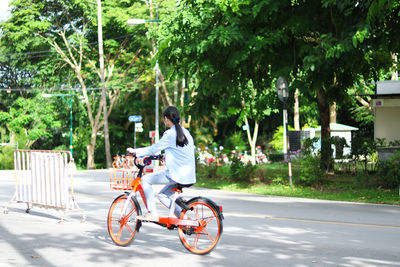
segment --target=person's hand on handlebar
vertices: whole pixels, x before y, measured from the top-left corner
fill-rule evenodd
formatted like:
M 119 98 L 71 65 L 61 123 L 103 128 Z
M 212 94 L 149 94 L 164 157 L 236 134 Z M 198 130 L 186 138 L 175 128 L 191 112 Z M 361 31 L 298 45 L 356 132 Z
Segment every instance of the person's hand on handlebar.
M 126 151 L 128 156 L 135 156 L 136 153 L 134 148 L 129 147 Z

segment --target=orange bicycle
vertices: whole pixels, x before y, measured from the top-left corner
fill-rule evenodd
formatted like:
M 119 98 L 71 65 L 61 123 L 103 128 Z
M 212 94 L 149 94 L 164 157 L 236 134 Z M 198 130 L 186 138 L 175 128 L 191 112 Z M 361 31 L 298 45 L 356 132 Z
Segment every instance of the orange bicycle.
M 144 168 L 151 164 L 152 160 L 160 160 L 162 156 L 152 156 L 143 158 L 141 163 L 139 158 L 135 156 L 133 161 L 139 171 L 127 171 L 119 170 L 120 173 L 110 177 L 111 181 L 110 185 L 113 190 L 128 190 L 116 198 L 111 205 L 108 214 L 107 224 L 109 234 L 114 243 L 120 246 L 126 246 L 130 244 L 141 227 L 143 222 L 151 222 L 171 230 L 177 229 L 180 241 L 186 249 L 193 253 L 202 255 L 211 252 L 216 246 L 223 232 L 223 217 L 222 206 L 219 206 L 209 199 L 204 197 L 195 197 L 187 201 L 180 196 L 184 185 L 177 184 L 174 190 L 173 203 L 170 208 L 168 217 L 160 217 L 158 221 L 142 221 L 137 219 L 142 213 L 140 204 L 135 194 L 139 192 L 145 205 L 147 206 L 146 199 L 141 183 Z M 178 205 L 183 209 L 178 219 L 174 214 L 175 205 Z

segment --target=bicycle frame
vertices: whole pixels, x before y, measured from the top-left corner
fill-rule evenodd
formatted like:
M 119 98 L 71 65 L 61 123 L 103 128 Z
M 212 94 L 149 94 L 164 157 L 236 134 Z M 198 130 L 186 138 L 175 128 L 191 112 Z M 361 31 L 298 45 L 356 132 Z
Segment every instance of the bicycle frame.
M 171 190 L 175 191 L 172 200 L 172 204 L 169 210 L 169 217 L 160 217 L 158 221 L 153 222 L 163 224 L 168 228 L 174 226 L 195 226 L 197 227 L 201 225 L 198 221 L 185 219 L 180 219 L 175 217 L 174 212 L 176 205 L 176 201 L 179 195 L 182 191 L 177 188 Z M 126 216 L 126 211 L 129 205 L 129 201 L 135 197 L 137 192 L 139 192 L 147 209 L 147 202 L 142 185 L 141 179 L 143 175 L 143 171 L 145 166 L 140 165 L 136 163 L 136 159 L 134 159 L 135 165 L 139 168 L 139 172 L 136 178 L 131 183 L 133 189 L 129 194 L 126 202 L 122 211 L 122 216 Z

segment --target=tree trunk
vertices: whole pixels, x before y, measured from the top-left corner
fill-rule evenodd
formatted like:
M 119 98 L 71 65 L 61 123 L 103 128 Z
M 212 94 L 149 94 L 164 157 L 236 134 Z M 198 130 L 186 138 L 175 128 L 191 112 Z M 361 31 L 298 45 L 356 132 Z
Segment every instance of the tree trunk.
M 250 145 L 251 151 L 251 161 L 252 165 L 255 165 L 256 163 L 256 143 L 258 135 L 258 131 L 259 127 L 258 121 L 255 121 L 254 131 L 253 133 L 253 137 L 251 137 L 251 132 L 250 127 L 247 128 L 246 133 L 247 131 L 248 140 Z M 249 123 L 246 115 L 244 118 L 244 120 L 245 124 L 249 126 Z
M 186 80 L 184 79 L 182 79 L 181 93 L 180 98 L 180 106 L 183 107 L 184 107 L 184 102 L 185 100 L 184 95 L 186 84 Z M 187 128 L 186 125 L 186 119 L 185 114 L 181 114 L 182 125 L 186 128 Z
M 330 107 L 330 123 L 335 123 L 337 122 L 337 118 L 336 103 L 334 102 Z
M 90 145 L 87 145 L 87 169 L 95 169 L 95 159 L 94 159 L 96 139 L 97 130 L 92 128 L 91 138 Z
M 295 99 L 294 106 L 294 127 L 296 131 L 300 131 L 301 130 L 300 126 L 299 111 L 299 90 L 297 87 L 294 94 L 294 101 Z
M 330 138 L 330 108 L 324 90 L 321 88 L 316 88 L 318 107 L 319 112 L 320 116 L 321 128 L 321 166 L 320 164 L 321 169 L 327 172 L 333 169 L 332 156 L 332 152 Z
M 397 62 L 397 55 L 394 53 L 392 53 L 393 65 L 394 70 L 391 77 L 391 80 L 398 80 Z
M 106 93 L 105 77 L 104 62 L 103 40 L 102 33 L 102 23 L 101 4 L 101 0 L 97 0 L 98 10 L 98 35 L 99 49 L 100 71 L 100 76 L 102 91 L 102 95 L 101 100 L 103 104 L 104 136 L 105 140 L 105 148 L 106 164 L 107 168 L 111 168 L 111 163 L 112 165 L 111 158 L 110 145 L 109 136 L 108 117 Z
M 174 96 L 173 100 L 174 98 L 173 102 L 175 106 L 177 104 L 178 94 L 178 80 L 175 80 L 174 83 Z

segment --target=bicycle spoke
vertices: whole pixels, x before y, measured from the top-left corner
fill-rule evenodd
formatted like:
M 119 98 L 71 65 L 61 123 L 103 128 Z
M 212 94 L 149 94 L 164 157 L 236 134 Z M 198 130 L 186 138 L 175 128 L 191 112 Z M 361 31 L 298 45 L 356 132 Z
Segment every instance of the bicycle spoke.
M 123 228 L 123 226 L 120 226 L 117 237 L 117 239 L 121 241 L 121 237 Z
M 203 228 L 202 231 L 203 234 L 207 236 L 207 237 L 210 241 L 215 242 L 216 238 L 215 238 L 211 235 Z
M 195 240 L 193 242 L 193 246 L 196 250 L 197 248 L 200 235 L 198 234 L 195 235 Z
M 121 201 L 120 209 L 122 210 L 120 210 L 122 214 L 122 212 L 125 204 L 124 202 L 126 201 L 122 200 Z
M 120 218 L 118 218 L 112 217 L 111 220 L 113 222 L 119 222 L 120 220 Z
M 131 217 L 131 216 L 135 211 L 135 209 L 133 209 L 125 216 L 129 218 Z
M 199 216 L 200 218 L 199 213 L 198 207 L 195 207 L 193 211 L 195 215 L 196 220 L 199 220 Z
M 129 233 L 133 234 L 134 232 L 131 228 L 129 224 L 127 224 L 125 225 L 127 230 L 128 230 Z
M 202 219 L 204 220 L 206 225 L 208 224 L 216 218 L 215 216 L 212 216 L 208 217 Z

